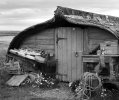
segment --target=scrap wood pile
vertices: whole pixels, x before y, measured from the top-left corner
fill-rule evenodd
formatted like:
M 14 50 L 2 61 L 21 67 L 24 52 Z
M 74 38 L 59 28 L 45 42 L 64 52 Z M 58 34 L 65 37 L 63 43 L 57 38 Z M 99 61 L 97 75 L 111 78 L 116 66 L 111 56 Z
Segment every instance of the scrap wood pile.
M 26 49 L 20 48 L 22 49 L 12 49 L 11 48 L 10 53 L 12 53 L 16 55 L 20 56 L 24 58 L 29 58 L 27 59 L 35 60 L 41 63 L 44 63 L 47 57 L 48 53 L 47 53 L 43 50 L 38 50 Z
M 22 64 L 20 64 L 24 62 L 18 57 L 15 58 L 14 55 L 7 61 L 9 62 L 4 63 L 4 67 L 1 69 L 7 71 L 8 73 L 12 75 L 12 76 L 6 83 L 7 85 L 12 86 L 17 86 L 30 85 L 34 87 L 50 87 L 55 86 L 58 81 L 56 81 L 55 77 L 52 77 L 48 74 L 50 73 L 44 73 L 40 70 L 32 71 L 25 71 Z M 37 61 L 38 63 L 45 64 L 48 60 L 50 63 L 50 59 L 48 57 L 48 53 L 47 53 L 43 50 L 36 51 L 27 49 L 18 49 L 20 50 L 15 49 L 11 49 L 10 52 L 11 53 L 24 58 L 28 58 L 29 62 L 32 62 L 30 61 L 32 60 Z M 26 62 L 27 64 L 25 65 L 27 69 L 30 69 L 30 67 L 28 63 L 28 62 Z M 42 66 L 45 67 L 47 68 L 47 66 Z M 30 58 L 31 60 L 29 60 Z M 41 67 L 40 65 L 39 67 Z M 53 74 L 54 76 L 54 73 Z
M 34 69 L 39 69 L 45 71 L 47 71 L 47 73 L 51 73 L 52 71 L 52 70 L 54 71 L 53 74 L 56 71 L 52 69 L 57 69 L 54 67 L 56 67 L 57 61 L 55 58 L 53 53 L 45 51 L 46 50 L 39 50 L 41 49 L 37 50 L 35 50 L 28 48 L 30 49 L 25 49 L 21 48 L 23 49 L 12 49 L 11 48 L 10 53 L 7 54 L 7 58 L 8 60 L 6 61 L 10 61 L 12 59 L 19 62 L 21 66 L 20 66 L 22 70 L 26 72 L 27 70 L 27 72 L 30 71 L 34 71 Z
M 25 85 L 29 84 L 33 86 L 31 87 L 45 87 L 43 88 L 48 87 L 53 87 L 57 85 L 58 81 L 58 80 L 49 76 L 50 77 L 46 77 L 44 74 L 40 73 L 38 74 L 34 73 L 29 74 L 29 77 L 24 80 L 21 84 L 21 85 Z M 35 77 L 34 78 L 34 76 L 35 76 Z
M 20 64 L 22 69 L 26 71 L 28 70 L 29 71 L 33 71 L 35 68 L 38 69 L 46 71 L 46 69 L 50 71 L 50 70 L 52 71 L 54 67 L 55 70 L 56 68 L 55 69 L 57 62 L 57 60 L 55 58 L 53 53 L 49 52 L 48 52 L 44 50 L 38 49 L 40 50 L 35 50 L 28 48 L 30 49 L 25 49 L 21 48 L 23 49 L 11 49 L 9 54 L 7 54 L 7 60 L 8 58 L 7 62 L 8 61 L 11 59 L 15 59 L 13 60 L 19 61 Z M 50 68 L 51 66 L 52 68 Z
M 21 75 L 15 75 L 10 78 L 6 83 L 7 85 L 12 86 L 25 86 L 40 87 L 53 87 L 57 85 L 58 81 L 58 80 L 55 79 L 50 77 L 46 77 L 41 73 L 36 73 L 30 72 L 32 73 L 28 73 Z

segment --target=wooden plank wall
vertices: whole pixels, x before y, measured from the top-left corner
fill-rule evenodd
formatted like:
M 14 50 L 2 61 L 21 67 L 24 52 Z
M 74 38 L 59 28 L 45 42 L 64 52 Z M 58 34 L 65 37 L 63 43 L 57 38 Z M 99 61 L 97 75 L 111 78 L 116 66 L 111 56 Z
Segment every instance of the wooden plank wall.
M 48 52 L 54 53 L 55 43 L 54 29 L 48 29 L 42 32 L 37 33 L 33 35 L 27 37 L 23 42 L 23 43 L 20 48 L 31 48 L 36 50 L 41 49 L 43 49 L 47 51 Z
M 88 40 L 88 49 L 91 50 L 92 50 L 101 43 L 105 41 L 112 40 L 117 40 L 117 39 L 114 35 L 109 32 L 102 29 L 91 27 L 90 27 L 85 30 L 87 30 Z

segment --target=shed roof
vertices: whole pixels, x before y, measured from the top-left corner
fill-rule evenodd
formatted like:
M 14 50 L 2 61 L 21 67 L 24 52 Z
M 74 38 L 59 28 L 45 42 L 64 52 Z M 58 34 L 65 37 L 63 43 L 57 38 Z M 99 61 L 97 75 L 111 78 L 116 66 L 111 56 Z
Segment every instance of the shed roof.
M 62 26 L 63 22 L 67 22 L 72 24 L 79 25 L 93 26 L 101 28 L 106 30 L 110 32 L 114 35 L 119 39 L 119 18 L 117 17 L 110 16 L 98 14 L 93 13 L 79 10 L 77 10 L 69 8 L 58 6 L 56 10 L 54 12 L 54 17 L 51 19 L 47 21 L 30 27 L 24 30 L 17 35 L 11 42 L 9 46 L 8 50 L 12 48 L 12 49 L 14 48 L 18 48 L 20 45 L 22 40 L 30 34 L 34 34 L 38 32 L 46 29 L 52 27 Z M 66 25 L 65 23 L 64 26 Z
M 115 17 L 111 16 L 98 14 L 84 11 L 72 9 L 70 8 L 62 7 L 58 6 L 55 12 L 55 16 L 59 16 L 72 23 L 83 25 L 95 26 L 99 27 L 103 29 L 105 29 L 109 31 L 115 35 L 115 36 L 119 38 L 119 17 Z

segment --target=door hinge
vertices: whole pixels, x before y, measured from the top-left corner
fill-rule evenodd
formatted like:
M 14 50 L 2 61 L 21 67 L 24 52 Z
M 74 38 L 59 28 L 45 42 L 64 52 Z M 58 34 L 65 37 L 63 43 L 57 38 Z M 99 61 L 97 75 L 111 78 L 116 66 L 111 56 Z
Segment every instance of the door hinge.
M 57 43 L 61 40 L 66 40 L 67 38 L 58 37 L 58 34 L 56 37 L 56 43 L 59 44 Z

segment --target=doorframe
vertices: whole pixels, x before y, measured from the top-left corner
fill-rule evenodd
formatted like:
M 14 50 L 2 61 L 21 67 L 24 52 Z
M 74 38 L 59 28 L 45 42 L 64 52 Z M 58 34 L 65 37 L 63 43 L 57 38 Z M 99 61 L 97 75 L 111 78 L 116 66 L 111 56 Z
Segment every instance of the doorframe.
M 88 44 L 86 45 L 86 47 L 84 47 L 86 43 L 88 43 L 88 35 L 87 35 L 87 29 L 84 28 L 81 28 L 81 27 L 70 27 L 70 28 L 81 28 L 82 29 L 82 34 L 81 37 L 82 37 L 81 44 L 82 44 L 82 55 L 81 55 L 81 74 L 83 74 L 83 60 L 82 60 L 82 55 L 84 54 L 84 50 L 88 47 Z M 58 43 L 56 42 L 57 41 L 57 35 L 58 35 L 58 32 L 60 27 L 58 27 L 54 29 L 54 35 L 55 35 L 55 58 L 58 61 Z M 57 64 L 57 68 L 56 68 L 56 78 L 60 79 L 59 77 L 60 77 L 59 73 L 58 73 L 58 64 Z M 86 36 L 86 39 L 85 39 L 85 36 Z M 84 48 L 86 48 L 84 49 Z M 86 40 L 86 41 L 85 41 Z
M 58 71 L 58 46 L 56 40 L 57 42 L 58 29 L 60 27 L 54 29 L 54 36 L 55 44 L 54 42 L 55 46 L 54 44 L 55 48 L 55 59 L 57 60 L 56 73 L 56 78 L 60 79 L 59 78 Z

